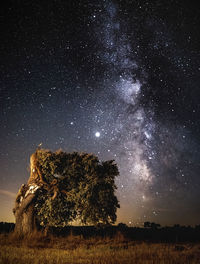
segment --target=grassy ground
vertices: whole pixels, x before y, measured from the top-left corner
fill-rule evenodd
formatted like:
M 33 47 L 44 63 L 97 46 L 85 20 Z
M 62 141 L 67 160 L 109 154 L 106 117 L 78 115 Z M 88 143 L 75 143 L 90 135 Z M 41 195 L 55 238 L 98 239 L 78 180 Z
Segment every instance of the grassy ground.
M 0 235 L 0 264 L 7 264 L 71 264 L 75 263 L 90 264 L 117 264 L 121 263 L 125 264 L 129 263 L 134 264 L 134 263 L 141 264 L 169 264 L 174 263 L 187 264 L 200 263 L 200 244 L 184 244 L 179 245 L 171 244 L 164 244 L 140 243 L 132 241 L 128 241 L 119 234 L 114 239 L 106 238 L 105 239 L 99 238 L 83 239 L 82 237 L 70 236 L 66 238 L 45 237 L 40 234 L 38 234 L 33 237 L 28 237 L 24 240 L 16 240 L 16 238 L 11 235 Z

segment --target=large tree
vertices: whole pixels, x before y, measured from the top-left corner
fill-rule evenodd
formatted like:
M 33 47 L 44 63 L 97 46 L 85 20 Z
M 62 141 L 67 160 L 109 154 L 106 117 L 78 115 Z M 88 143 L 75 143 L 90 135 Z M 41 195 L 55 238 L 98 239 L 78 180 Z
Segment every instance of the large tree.
M 119 205 L 115 192 L 116 186 L 114 181 L 116 176 L 119 174 L 117 166 L 113 160 L 102 162 L 93 154 L 83 153 L 68 153 L 61 151 L 54 152 L 43 149 L 38 149 L 31 155 L 30 164 L 30 177 L 27 184 L 23 184 L 18 193 L 16 199 L 14 211 L 16 222 L 15 232 L 19 235 L 24 235 L 33 231 L 39 224 L 45 227 L 54 226 L 64 226 L 71 222 L 77 220 L 81 223 L 86 224 L 113 224 L 116 220 L 116 211 Z

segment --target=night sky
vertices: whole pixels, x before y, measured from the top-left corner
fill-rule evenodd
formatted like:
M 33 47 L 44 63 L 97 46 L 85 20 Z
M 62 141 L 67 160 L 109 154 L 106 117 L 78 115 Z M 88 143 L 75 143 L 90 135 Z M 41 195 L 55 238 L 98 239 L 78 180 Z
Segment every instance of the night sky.
M 29 1 L 8 1 L 1 5 L 0 16 L 1 21 L 0 62 L 0 147 L 0 221 L 14 221 L 12 210 L 15 195 L 22 183 L 26 183 L 29 176 L 28 168 L 30 156 L 41 142 L 43 147 L 54 151 L 61 148 L 66 152 L 83 151 L 96 154 L 100 160 L 116 159 L 121 175 L 115 180 L 118 187 L 117 194 L 121 207 L 118 211 L 118 222 L 123 222 L 129 225 L 140 225 L 145 221 L 151 221 L 165 225 L 181 224 L 188 225 L 200 224 L 200 79 L 200 17 L 197 2 L 190 0 L 180 1 L 114 0 L 67 0 Z

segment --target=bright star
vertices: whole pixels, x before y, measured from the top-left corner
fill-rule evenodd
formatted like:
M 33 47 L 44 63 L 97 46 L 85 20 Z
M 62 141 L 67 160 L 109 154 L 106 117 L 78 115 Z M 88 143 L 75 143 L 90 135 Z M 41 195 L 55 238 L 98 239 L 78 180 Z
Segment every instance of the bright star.
M 100 132 L 96 132 L 95 135 L 96 137 L 100 137 Z

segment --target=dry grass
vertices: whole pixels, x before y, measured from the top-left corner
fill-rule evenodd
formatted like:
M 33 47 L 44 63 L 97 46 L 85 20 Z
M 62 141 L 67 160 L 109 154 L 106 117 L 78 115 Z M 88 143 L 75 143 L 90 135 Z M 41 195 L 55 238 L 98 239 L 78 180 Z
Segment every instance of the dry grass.
M 158 244 L 140 243 L 132 241 L 127 241 L 120 233 L 114 238 L 98 238 L 84 239 L 80 236 L 75 236 L 71 235 L 65 238 L 61 238 L 50 236 L 46 237 L 39 233 L 37 233 L 23 240 L 17 240 L 14 235 L 0 235 L 0 264 L 7 264 L 68 264 L 80 263 L 85 264 L 117 264 L 121 263 L 125 264 L 129 263 L 146 264 L 170 264 L 174 263 L 187 264 L 200 263 L 200 244 L 186 244 L 182 245 L 168 244 Z

